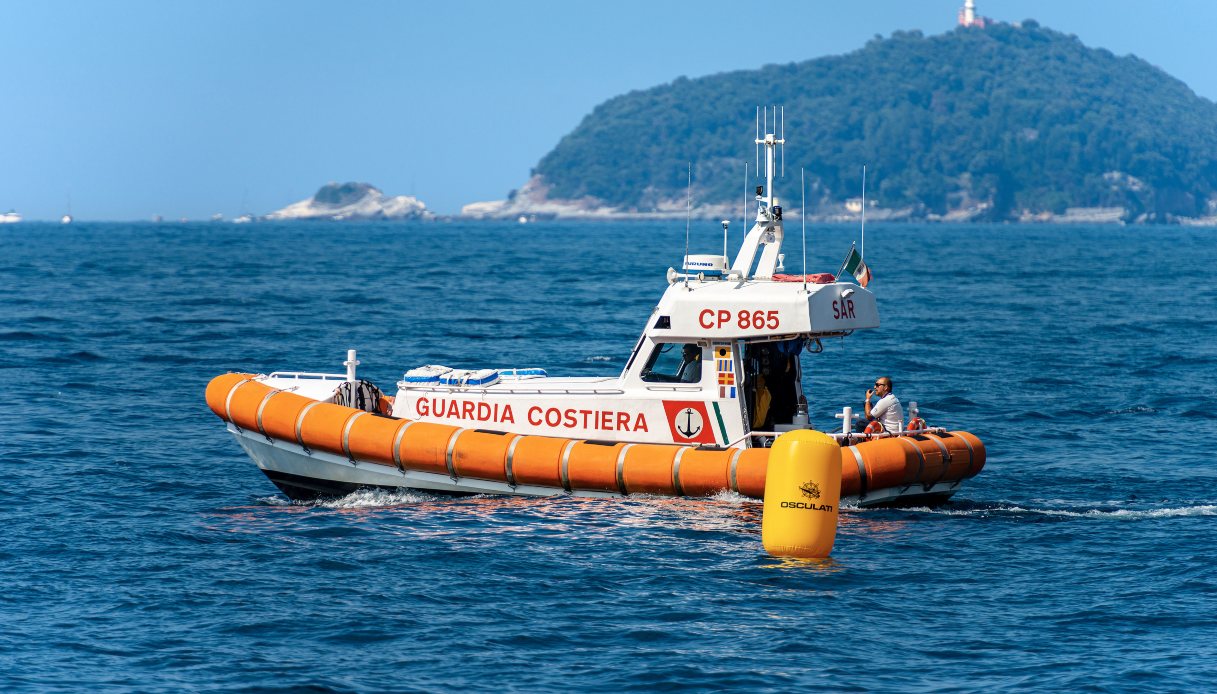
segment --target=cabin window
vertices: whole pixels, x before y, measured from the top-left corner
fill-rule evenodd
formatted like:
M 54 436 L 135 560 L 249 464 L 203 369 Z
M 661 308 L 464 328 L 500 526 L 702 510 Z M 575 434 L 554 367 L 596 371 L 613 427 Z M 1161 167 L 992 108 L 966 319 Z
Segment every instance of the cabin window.
M 659 343 L 652 353 L 641 373 L 641 378 L 644 382 L 657 383 L 700 383 L 702 370 L 702 348 L 694 343 Z

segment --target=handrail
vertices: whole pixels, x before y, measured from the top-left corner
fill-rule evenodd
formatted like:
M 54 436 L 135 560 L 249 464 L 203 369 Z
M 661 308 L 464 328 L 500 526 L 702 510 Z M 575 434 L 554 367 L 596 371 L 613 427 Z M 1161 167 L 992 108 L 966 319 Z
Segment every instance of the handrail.
M 332 380 L 346 380 L 346 375 L 342 374 L 334 374 L 314 372 L 273 372 L 264 378 L 303 379 Z
M 874 440 L 902 436 L 925 434 L 940 434 L 947 433 L 947 429 L 943 427 L 929 427 L 924 429 L 910 430 L 902 430 L 895 432 L 868 433 L 860 432 L 822 432 L 838 441 L 846 439 Z M 786 432 L 751 430 L 745 436 L 768 436 L 777 437 Z
M 496 395 L 500 394 L 563 395 L 622 395 L 626 392 L 621 389 L 561 389 L 557 388 L 543 389 L 533 389 L 501 388 L 501 383 L 492 390 L 477 386 L 460 387 L 456 386 L 421 386 L 417 384 L 410 384 L 398 383 L 399 388 L 412 391 L 448 394 L 467 394 Z
M 943 427 L 928 427 L 923 429 L 911 430 L 902 430 L 895 432 L 885 432 L 868 434 L 863 432 L 852 432 L 847 434 L 843 432 L 829 433 L 828 435 L 837 440 L 848 439 L 858 439 L 871 440 L 903 436 L 925 434 L 940 434 L 947 433 L 947 429 Z

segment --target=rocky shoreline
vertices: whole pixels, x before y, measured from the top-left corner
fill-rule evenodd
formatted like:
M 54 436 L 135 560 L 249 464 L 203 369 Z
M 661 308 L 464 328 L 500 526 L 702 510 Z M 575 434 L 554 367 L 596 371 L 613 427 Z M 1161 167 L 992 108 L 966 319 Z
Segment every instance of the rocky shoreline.
M 609 206 L 591 198 L 575 200 L 548 199 L 548 188 L 539 176 L 534 176 L 527 184 L 504 200 L 476 202 L 464 206 L 455 218 L 466 219 L 533 221 L 557 219 L 610 221 L 683 219 L 688 215 L 698 219 L 738 219 L 742 206 L 739 202 L 731 204 L 695 204 L 689 212 L 686 200 L 665 200 L 650 210 L 625 209 Z M 992 220 L 989 203 L 976 203 L 940 214 L 927 211 L 924 207 L 882 208 L 869 201 L 866 207 L 866 220 L 874 222 L 984 223 L 1007 224 L 1175 224 L 1191 226 L 1217 226 L 1217 209 L 1210 215 L 1192 218 L 1167 215 L 1160 218 L 1150 213 L 1137 213 L 1121 207 L 1069 207 L 1062 213 L 1022 210 L 1015 219 Z M 859 223 L 863 217 L 861 199 L 851 199 L 838 204 L 822 205 L 806 214 L 808 221 L 820 223 Z M 784 208 L 784 216 L 793 219 L 801 218 L 798 203 Z
M 327 184 L 311 197 L 257 218 L 261 221 L 321 220 L 328 221 L 390 220 L 451 221 L 481 220 L 530 222 L 554 220 L 571 221 L 634 221 L 683 219 L 688 215 L 700 220 L 739 219 L 742 204 L 694 204 L 690 213 L 686 200 L 665 200 L 646 210 L 613 207 L 591 198 L 576 200 L 550 199 L 542 178 L 534 176 L 526 185 L 503 200 L 477 202 L 465 205 L 457 215 L 436 215 L 414 196 L 389 196 L 368 183 Z M 1167 215 L 1161 219 L 1149 214 L 1136 214 L 1122 207 L 1073 207 L 1059 213 L 1024 210 L 1015 218 L 999 221 L 991 220 L 989 203 L 975 203 L 940 214 L 929 212 L 924 207 L 884 208 L 867 201 L 866 221 L 904 223 L 1102 224 L 1174 224 L 1190 226 L 1217 227 L 1217 211 L 1208 216 L 1189 218 Z M 822 205 L 807 214 L 808 221 L 819 223 L 859 223 L 863 217 L 861 199 L 851 199 L 841 203 Z M 800 219 L 799 205 L 785 206 L 784 215 L 790 219 Z

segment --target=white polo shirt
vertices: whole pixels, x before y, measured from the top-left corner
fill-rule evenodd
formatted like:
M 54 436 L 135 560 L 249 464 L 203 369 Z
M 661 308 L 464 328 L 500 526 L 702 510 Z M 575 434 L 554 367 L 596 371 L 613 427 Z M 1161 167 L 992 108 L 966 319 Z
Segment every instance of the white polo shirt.
M 903 423 L 903 410 L 901 404 L 894 394 L 889 393 L 878 400 L 871 408 L 871 416 L 875 419 L 880 421 L 886 432 L 893 433 L 900 431 L 904 428 Z

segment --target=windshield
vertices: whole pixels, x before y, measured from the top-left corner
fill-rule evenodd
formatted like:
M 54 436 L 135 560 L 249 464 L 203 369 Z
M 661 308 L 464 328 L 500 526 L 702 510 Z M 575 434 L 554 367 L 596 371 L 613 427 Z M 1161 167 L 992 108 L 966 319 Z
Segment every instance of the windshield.
M 641 379 L 645 382 L 674 383 L 701 383 L 702 349 L 694 343 L 661 343 L 652 353 L 641 374 Z

